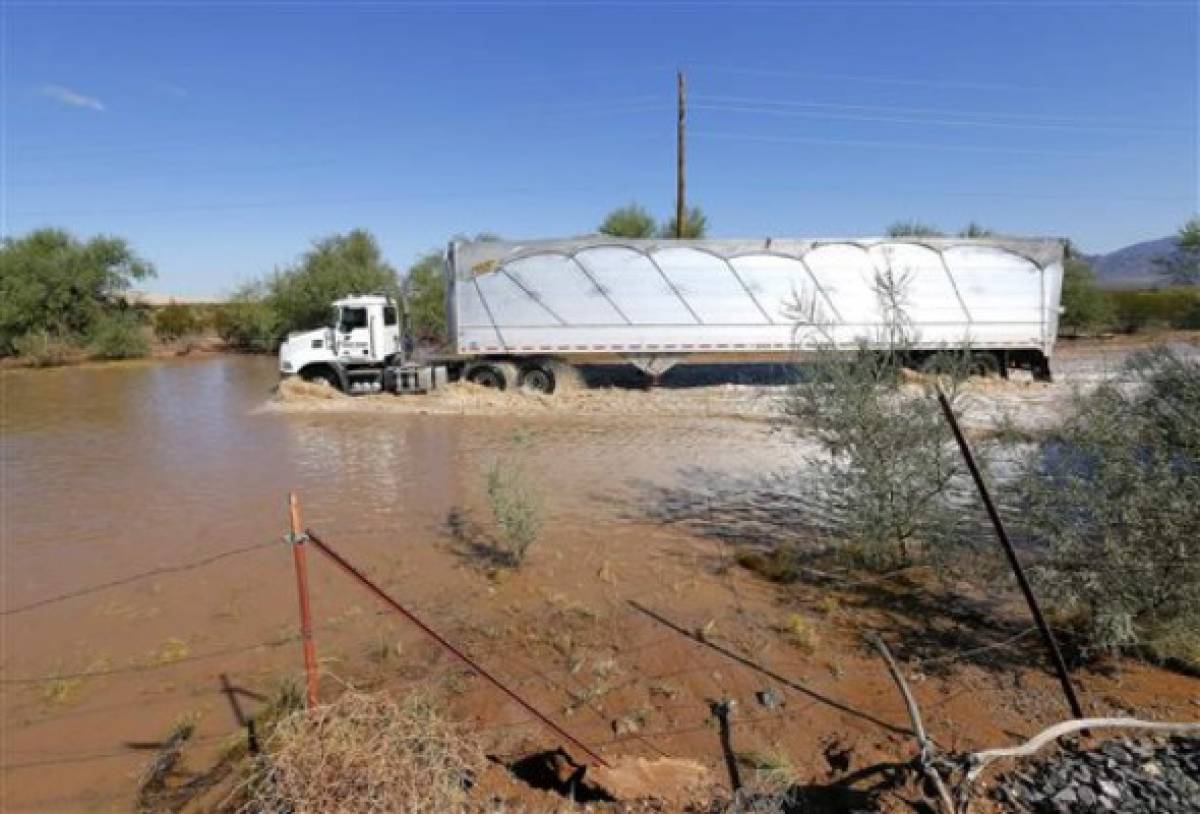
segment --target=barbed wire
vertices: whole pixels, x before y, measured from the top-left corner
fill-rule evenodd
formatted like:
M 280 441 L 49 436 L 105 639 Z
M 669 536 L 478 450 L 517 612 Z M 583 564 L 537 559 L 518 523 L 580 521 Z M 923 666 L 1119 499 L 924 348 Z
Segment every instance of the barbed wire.
M 206 566 L 227 558 L 267 548 L 280 543 L 282 538 L 228 550 L 190 562 L 156 568 L 74 590 L 69 592 L 45 598 L 20 606 L 0 611 L 0 616 L 12 616 L 79 597 L 85 596 L 153 577 L 183 572 Z

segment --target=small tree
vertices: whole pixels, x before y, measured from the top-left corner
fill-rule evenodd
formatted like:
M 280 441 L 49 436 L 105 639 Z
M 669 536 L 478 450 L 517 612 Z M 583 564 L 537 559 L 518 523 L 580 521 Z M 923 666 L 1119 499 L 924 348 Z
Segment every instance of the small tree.
M 890 237 L 940 237 L 945 235 L 936 226 L 912 219 L 893 222 L 887 229 L 886 234 Z
M 968 238 L 983 238 L 995 236 L 995 231 L 981 225 L 973 221 L 957 233 L 959 237 Z
M 243 350 L 273 350 L 278 342 L 280 319 L 266 299 L 264 287 L 262 283 L 252 283 L 239 288 L 227 302 L 217 306 L 213 316 L 213 326 L 219 337 L 231 347 Z
M 410 330 L 416 339 L 440 345 L 448 341 L 445 305 L 446 290 L 445 279 L 445 261 L 441 252 L 429 252 L 422 256 L 409 270 L 402 284 Z
M 1194 217 L 1182 226 L 1178 232 L 1175 249 L 1171 254 L 1153 260 L 1160 273 L 1168 282 L 1178 285 L 1188 285 L 1200 283 L 1200 217 Z
M 657 231 L 657 225 L 654 217 L 644 208 L 635 202 L 610 211 L 599 227 L 598 231 L 603 234 L 615 237 L 642 239 L 654 237 Z
M 856 557 L 870 567 L 883 568 L 911 562 L 918 554 L 918 546 L 927 546 L 941 537 L 950 522 L 945 497 L 961 466 L 953 436 L 942 415 L 930 380 L 917 387 L 906 386 L 902 368 L 914 356 L 906 300 L 907 278 L 886 271 L 876 275 L 875 292 L 886 325 L 871 343 L 863 339 L 852 354 L 838 348 L 817 320 L 810 319 L 800 328 L 818 333 L 816 358 L 806 379 L 792 386 L 784 409 L 796 433 L 817 439 L 825 454 L 809 462 L 819 474 L 820 500 L 827 508 L 834 532 L 850 545 Z M 959 400 L 956 384 L 965 376 L 969 354 L 964 350 L 931 360 L 931 368 L 941 371 L 952 402 Z M 812 314 L 815 310 L 801 303 L 796 308 L 797 314 Z
M 682 239 L 697 239 L 705 237 L 708 231 L 708 219 L 700 207 L 694 206 L 686 209 L 682 233 Z M 661 228 L 660 236 L 664 238 L 677 238 L 677 218 L 673 215 Z

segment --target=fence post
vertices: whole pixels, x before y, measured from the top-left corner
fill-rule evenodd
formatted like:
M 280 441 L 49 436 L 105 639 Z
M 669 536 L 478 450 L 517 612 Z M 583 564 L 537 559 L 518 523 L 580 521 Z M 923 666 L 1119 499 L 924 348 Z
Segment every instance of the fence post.
M 1009 537 L 956 416 L 940 385 L 936 389 L 936 396 L 977 489 L 998 539 L 1004 551 L 1044 643 L 1073 716 L 1077 719 L 1082 719 L 1084 715 L 1072 683 L 1069 672 L 1056 639 L 1044 617 L 1040 606 Z
M 311 619 L 305 544 L 308 536 L 303 532 L 297 495 L 293 492 L 289 494 L 290 539 L 292 544 L 299 600 L 300 630 L 306 679 L 306 707 L 311 709 L 318 704 L 318 678 L 316 658 Z

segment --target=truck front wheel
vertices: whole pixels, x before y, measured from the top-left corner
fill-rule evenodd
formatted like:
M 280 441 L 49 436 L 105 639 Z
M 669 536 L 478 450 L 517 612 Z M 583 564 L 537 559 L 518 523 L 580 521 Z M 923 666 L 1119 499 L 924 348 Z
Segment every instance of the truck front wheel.
M 339 391 L 342 389 L 340 380 L 334 371 L 324 365 L 303 369 L 300 373 L 301 378 L 306 382 L 319 383 L 323 382 L 335 390 Z

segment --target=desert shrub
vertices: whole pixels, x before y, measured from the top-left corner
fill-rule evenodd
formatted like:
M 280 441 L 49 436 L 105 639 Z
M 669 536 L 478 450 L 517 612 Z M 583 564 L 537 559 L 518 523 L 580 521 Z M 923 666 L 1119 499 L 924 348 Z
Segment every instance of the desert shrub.
M 961 401 L 959 384 L 965 376 L 972 356 L 967 348 L 940 354 L 925 360 L 925 367 L 940 373 L 920 378 L 919 383 L 909 383 L 904 366 L 912 360 L 911 324 L 907 314 L 907 278 L 888 272 L 877 275 L 874 286 L 885 326 L 872 343 L 861 342 L 856 350 L 847 353 L 825 340 L 818 341 L 815 360 L 791 388 L 783 409 L 791 428 L 800 435 L 817 439 L 824 453 L 808 460 L 833 532 L 845 543 L 844 551 L 863 566 L 882 569 L 912 563 L 921 547 L 926 553 L 946 532 L 951 521 L 948 500 L 951 484 L 963 469 L 954 440 L 936 399 L 935 387 L 940 383 L 954 405 Z M 798 303 L 796 314 L 814 313 Z M 819 316 L 811 320 L 820 334 Z
M 16 338 L 12 344 L 12 352 L 32 366 L 39 367 L 48 367 L 66 364 L 79 355 L 80 349 L 76 344 L 67 338 L 43 329 L 35 329 Z
M 513 465 L 496 461 L 486 470 L 486 492 L 496 531 L 495 537 L 501 560 L 510 567 L 519 567 L 523 562 L 528 551 L 539 535 L 541 524 L 540 510 L 536 499 L 521 470 Z
M 176 341 L 199 333 L 205 328 L 204 316 L 200 309 L 190 305 L 173 302 L 155 312 L 153 323 L 155 334 L 159 339 L 167 341 Z
M 219 337 L 230 346 L 244 350 L 270 351 L 276 347 L 279 333 L 279 318 L 264 298 L 262 287 L 258 285 L 249 285 L 241 288 L 226 302 L 216 308 L 213 315 L 213 326 Z
M 1177 287 L 1151 290 L 1108 291 L 1106 295 L 1114 314 L 1113 323 L 1118 330 L 1129 332 L 1159 328 L 1200 329 L 1200 287 Z
M 96 323 L 89 337 L 89 346 L 96 356 L 106 359 L 123 359 L 143 357 L 149 355 L 149 344 L 143 326 L 142 321 L 136 313 L 131 311 L 121 311 L 104 316 Z
M 1067 419 L 1031 456 L 1017 485 L 1025 530 L 1044 551 L 1035 572 L 1042 591 L 1056 604 L 1060 617 L 1073 620 L 1086 651 L 1133 649 L 1186 659 L 1200 655 L 1200 427 L 1200 363 L 1160 348 L 1131 357 L 1121 378 L 1075 398 Z
M 481 749 L 463 728 L 448 719 L 438 703 L 425 693 L 411 693 L 396 701 L 384 694 L 365 694 L 349 691 L 333 703 L 310 710 L 298 710 L 276 721 L 264 744 L 263 754 L 252 763 L 250 774 L 231 799 L 231 809 L 243 814 L 282 814 L 286 812 L 341 812 L 351 814 L 384 811 L 437 814 L 466 810 L 468 789 L 486 763 Z
M 658 230 L 657 222 L 647 209 L 636 203 L 631 203 L 610 211 L 597 229 L 602 234 L 617 237 L 646 239 L 654 237 Z

